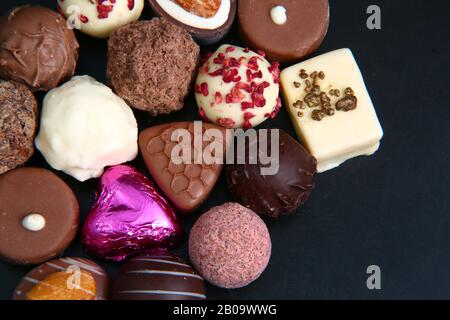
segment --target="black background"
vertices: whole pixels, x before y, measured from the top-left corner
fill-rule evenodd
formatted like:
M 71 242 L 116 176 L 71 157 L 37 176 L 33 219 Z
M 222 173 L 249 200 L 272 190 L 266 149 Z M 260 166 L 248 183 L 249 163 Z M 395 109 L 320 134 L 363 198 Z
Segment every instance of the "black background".
M 447 0 L 331 0 L 331 22 L 328 34 L 322 46 L 314 55 L 345 47 L 351 48 L 361 68 L 385 133 L 380 150 L 373 156 L 354 159 L 333 170 L 317 176 L 317 187 L 308 203 L 295 215 L 267 221 L 273 244 L 272 258 L 268 267 L 259 280 L 247 287 L 237 290 L 225 290 L 208 286 L 208 298 L 216 299 L 450 299 L 450 108 L 449 80 L 450 32 L 449 5 Z M 105 83 L 106 53 L 106 42 L 77 33 L 81 48 L 76 75 L 88 74 Z M 151 125 L 178 120 L 198 120 L 195 101 L 190 96 L 183 111 L 171 115 L 152 118 L 142 112 L 135 112 L 141 130 Z M 0 299 L 9 299 L 16 285 L 31 267 L 17 267 L 0 262 Z M 81 183 L 62 173 L 58 173 L 75 191 L 80 202 L 82 218 L 86 215 L 93 201 L 97 180 Z M 198 216 L 209 208 L 231 200 L 222 175 L 211 197 L 196 213 L 182 219 L 187 233 Z M 369 291 L 366 286 L 366 268 L 373 264 L 380 265 L 382 273 L 382 290 Z M 372 4 L 378 4 L 382 11 L 382 30 L 368 31 L 366 8 Z M 54 9 L 56 0 L 1 1 L 0 13 L 4 14 L 16 5 L 41 4 Z M 282 110 L 276 120 L 266 122 L 262 127 L 279 127 L 295 135 L 286 111 Z M 65 256 L 86 256 L 77 240 L 64 252 Z M 38 150 L 28 165 L 49 168 Z M 110 263 L 93 258 L 114 276 L 120 264 Z M 224 42 L 240 44 L 235 27 Z M 185 241 L 175 252 L 187 260 L 187 245 Z M 147 174 L 141 157 L 131 163 Z M 142 18 L 149 19 L 152 14 L 147 4 Z

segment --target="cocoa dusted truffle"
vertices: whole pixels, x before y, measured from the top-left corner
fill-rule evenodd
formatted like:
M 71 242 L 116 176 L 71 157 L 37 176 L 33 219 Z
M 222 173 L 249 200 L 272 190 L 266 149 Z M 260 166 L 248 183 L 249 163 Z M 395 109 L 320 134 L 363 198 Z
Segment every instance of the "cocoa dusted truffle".
M 255 212 L 236 203 L 226 203 L 220 206 L 212 208 L 198 219 L 191 230 L 189 241 L 189 255 L 192 263 L 196 269 L 207 281 L 216 286 L 229 289 L 240 288 L 246 286 L 259 278 L 269 263 L 272 245 L 268 230 L 264 222 Z
M 71 78 L 74 73 L 78 57 L 78 50 L 79 46 L 73 31 L 67 27 L 65 19 L 55 11 L 39 6 L 22 6 L 14 9 L 6 16 L 0 17 L 0 78 L 7 80 L 13 80 L 25 84 L 33 90 L 42 90 L 47 91 L 56 87 L 61 83 Z
M 268 165 L 262 165 L 259 157 L 257 164 L 251 164 L 247 157 L 245 164 L 236 164 L 230 165 L 227 169 L 227 180 L 229 189 L 237 201 L 261 215 L 265 215 L 275 218 L 281 215 L 293 213 L 306 202 L 315 186 L 314 180 L 314 176 L 316 172 L 316 159 L 309 154 L 304 147 L 288 134 L 279 129 L 279 140 L 278 171 L 274 174 L 268 171 L 268 175 L 260 170 Z M 273 131 L 268 131 L 268 153 L 275 164 L 276 154 L 271 153 L 275 150 L 271 143 Z M 249 148 L 253 141 L 249 141 L 246 145 L 245 151 L 248 156 Z
M 107 77 L 110 84 L 118 95 L 127 101 L 129 105 L 141 110 L 147 111 L 153 116 L 160 114 L 167 114 L 181 109 L 188 94 L 195 76 L 200 54 L 200 49 L 188 32 L 164 19 L 156 18 L 149 21 L 140 21 L 129 24 L 120 28 L 111 34 L 108 44 L 108 56 Z
M 38 118 L 38 111 L 37 102 L 34 96 L 26 86 L 16 82 L 10 81 L 0 81 L 0 175 L 25 163 L 32 155 L 34 151 L 34 139 Z

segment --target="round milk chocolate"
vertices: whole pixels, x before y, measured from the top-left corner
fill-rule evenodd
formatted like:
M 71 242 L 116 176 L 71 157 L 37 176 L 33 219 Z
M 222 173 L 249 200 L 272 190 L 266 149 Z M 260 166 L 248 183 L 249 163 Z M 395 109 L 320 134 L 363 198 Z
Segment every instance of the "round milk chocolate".
M 322 42 L 328 29 L 329 21 L 329 5 L 328 0 L 281 0 L 277 1 L 269 0 L 247 0 L 238 2 L 238 13 L 241 39 L 249 46 L 254 49 L 260 49 L 266 52 L 268 59 L 285 63 L 295 62 L 308 55 L 317 49 Z
M 53 260 L 45 263 L 35 268 L 27 274 L 19 284 L 13 294 L 13 300 L 104 300 L 108 298 L 109 284 L 109 278 L 106 272 L 97 264 L 87 259 L 67 257 Z
M 279 167 L 277 172 L 262 172 L 261 169 L 270 166 L 262 165 L 259 157 L 256 164 L 250 164 L 248 156 L 244 164 L 235 164 L 227 166 L 227 177 L 228 187 L 234 197 L 237 201 L 261 215 L 266 215 L 275 218 L 281 215 L 293 213 L 306 202 L 315 186 L 314 180 L 314 176 L 316 172 L 316 159 L 309 154 L 304 147 L 288 134 L 279 129 L 279 146 L 278 163 Z M 268 131 L 268 153 L 273 161 L 272 164 L 276 169 L 276 163 L 277 155 L 271 152 L 275 149 L 271 145 L 271 141 L 272 131 Z M 246 143 L 246 154 L 249 154 L 249 146 L 256 141 L 250 141 L 250 143 Z M 267 151 L 263 148 L 263 152 Z
M 14 9 L 6 16 L 0 17 L 0 78 L 20 82 L 35 90 L 43 90 L 47 91 L 56 87 L 62 82 L 71 78 L 74 73 L 78 57 L 78 50 L 79 46 L 73 30 L 67 27 L 65 19 L 55 11 L 39 6 L 22 6 Z
M 176 0 L 148 0 L 152 9 L 157 16 L 164 17 L 172 23 L 187 30 L 199 44 L 206 45 L 210 45 L 219 42 L 228 33 L 231 28 L 236 15 L 236 0 L 202 0 L 198 1 Z
M 112 298 L 115 300 L 201 300 L 206 298 L 204 281 L 202 277 L 180 258 L 171 254 L 164 250 L 154 250 L 148 253 L 134 257 L 122 267 L 116 280 L 113 286 Z
M 77 199 L 68 185 L 61 179 L 53 173 L 45 169 L 27 167 L 13 170 L 0 176 L 0 258 L 12 263 L 21 265 L 36 264 L 46 261 L 58 255 L 69 245 L 76 235 L 79 219 L 79 207 Z

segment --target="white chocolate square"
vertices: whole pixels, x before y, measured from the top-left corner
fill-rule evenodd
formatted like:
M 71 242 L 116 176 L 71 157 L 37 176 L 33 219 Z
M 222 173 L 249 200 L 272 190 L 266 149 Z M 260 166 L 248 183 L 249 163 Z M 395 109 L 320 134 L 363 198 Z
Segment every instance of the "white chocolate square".
M 352 53 L 349 49 L 340 49 L 315 57 L 283 70 L 280 76 L 285 105 L 288 110 L 298 136 L 318 162 L 318 172 L 323 172 L 338 166 L 347 160 L 360 155 L 371 155 L 378 150 L 383 133 L 372 102 L 366 87 L 361 73 Z M 344 98 L 344 90 L 348 87 L 352 88 L 358 100 L 357 109 L 345 112 L 336 110 L 334 116 L 327 116 L 319 122 L 311 118 L 311 113 L 314 109 L 307 107 L 303 109 L 295 108 L 294 103 L 299 100 L 303 100 L 306 95 L 305 90 L 305 81 L 298 76 L 302 68 L 309 74 L 315 71 L 325 73 L 325 80 L 318 80 L 322 90 L 327 93 L 332 89 L 340 89 L 341 97 L 330 96 L 333 109 L 337 100 Z M 300 88 L 295 87 L 294 82 L 302 83 Z M 297 116 L 298 111 L 305 113 L 302 117 Z

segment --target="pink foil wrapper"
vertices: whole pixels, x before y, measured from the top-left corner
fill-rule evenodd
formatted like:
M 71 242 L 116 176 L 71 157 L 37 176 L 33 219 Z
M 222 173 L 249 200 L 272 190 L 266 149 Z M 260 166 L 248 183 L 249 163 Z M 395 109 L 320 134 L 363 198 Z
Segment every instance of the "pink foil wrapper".
M 112 261 L 121 261 L 133 254 L 152 248 L 172 248 L 181 240 L 183 232 L 174 210 L 156 189 L 152 182 L 132 167 L 124 165 L 110 167 L 101 177 L 95 203 L 89 213 L 82 230 L 82 241 L 89 253 Z

